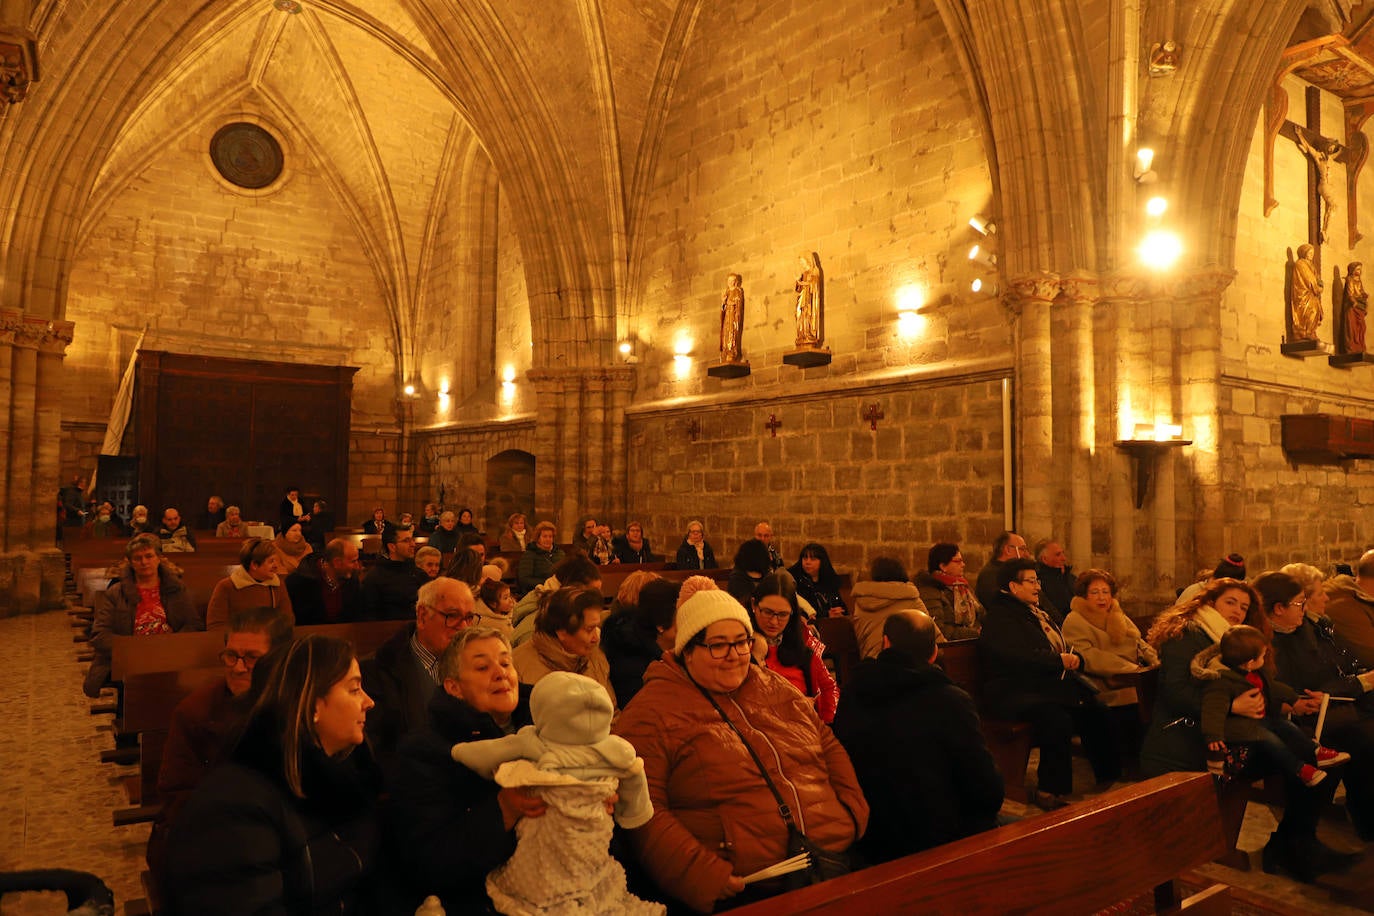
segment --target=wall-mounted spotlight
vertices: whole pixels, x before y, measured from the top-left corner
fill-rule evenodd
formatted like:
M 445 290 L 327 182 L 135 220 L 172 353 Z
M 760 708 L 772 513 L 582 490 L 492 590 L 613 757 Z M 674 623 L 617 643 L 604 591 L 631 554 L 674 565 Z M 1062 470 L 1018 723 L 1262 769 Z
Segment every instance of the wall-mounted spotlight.
M 987 236 L 996 234 L 997 230 L 996 223 L 990 218 L 986 218 L 979 215 L 975 215 L 969 219 L 968 225 L 981 235 Z
M 406 384 L 403 389 L 403 392 L 406 397 L 416 397 L 416 386 L 413 384 Z
M 627 338 L 620 341 L 617 347 L 618 352 L 623 362 L 627 364 L 636 364 L 638 361 L 634 340 L 631 338 Z
M 996 254 L 988 250 L 987 245 L 975 244 L 970 249 L 968 253 L 968 259 L 990 268 L 995 268 L 997 261 Z
M 1137 251 L 1142 263 L 1153 270 L 1161 271 L 1170 269 L 1176 264 L 1183 252 L 1183 244 L 1181 238 L 1174 232 L 1163 229 L 1154 229 L 1145 235 Z
M 1167 199 L 1161 196 L 1154 196 L 1147 201 L 1145 207 L 1147 215 L 1154 219 L 1159 219 L 1167 211 L 1169 204 Z
M 1140 147 L 1137 151 L 1134 172 L 1134 177 L 1137 182 L 1144 184 L 1152 183 L 1158 179 L 1152 168 L 1155 152 L 1151 147 Z

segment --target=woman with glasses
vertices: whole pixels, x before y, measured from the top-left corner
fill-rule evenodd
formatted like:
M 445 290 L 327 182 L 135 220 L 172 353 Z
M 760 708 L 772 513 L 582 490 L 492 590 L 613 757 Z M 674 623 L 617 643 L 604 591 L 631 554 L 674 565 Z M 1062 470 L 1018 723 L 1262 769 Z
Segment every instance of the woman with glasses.
M 533 686 L 545 675 L 554 671 L 566 671 L 587 676 L 605 688 L 614 705 L 617 699 L 610 678 L 609 662 L 600 647 L 603 612 L 603 599 L 600 589 L 583 586 L 565 586 L 555 591 L 535 614 L 535 632 L 530 639 L 515 648 L 513 658 L 522 683 Z
M 812 698 L 822 720 L 828 725 L 833 722 L 839 695 L 838 686 L 822 660 L 824 648 L 804 618 L 799 606 L 797 589 L 790 573 L 779 571 L 767 575 L 760 581 L 752 599 L 752 617 L 755 633 L 755 654 L 767 668 L 781 675 L 806 696 Z
M 227 916 L 246 913 L 309 914 L 326 912 L 355 914 L 376 858 L 378 830 L 374 810 L 382 779 L 364 742 L 364 724 L 373 702 L 362 687 L 358 663 L 348 641 L 313 635 L 288 645 L 274 664 L 228 759 L 207 776 L 184 806 L 169 836 L 165 888 L 165 911 L 173 916 Z
M 1255 586 L 1273 631 L 1272 643 L 1278 679 L 1298 690 L 1349 698 L 1351 702 L 1333 701 L 1328 706 L 1321 740 L 1323 744 L 1351 754 L 1352 761 L 1339 771 L 1346 785 L 1346 810 L 1362 840 L 1374 840 L 1374 675 L 1336 641 L 1330 620 L 1322 614 L 1326 600 L 1320 570 L 1304 564 L 1291 564 L 1276 572 L 1267 572 L 1256 579 Z M 1308 730 L 1315 728 L 1315 716 L 1308 715 L 1295 720 Z
M 935 621 L 941 633 L 949 640 L 978 638 L 985 612 L 974 594 L 973 587 L 966 577 L 966 566 L 959 545 L 941 541 L 929 549 L 927 570 L 917 572 L 914 582 L 928 613 Z
M 789 857 L 789 833 L 773 789 L 783 795 L 795 824 L 813 843 L 832 853 L 845 854 L 867 826 L 868 810 L 848 756 L 808 700 L 781 675 L 753 662 L 753 626 L 745 609 L 725 591 L 710 589 L 695 592 L 677 611 L 674 648 L 646 669 L 643 687 L 619 718 L 615 731 L 633 744 L 643 761 L 655 813 L 650 822 L 630 835 L 640 861 L 664 894 L 697 912 L 709 912 L 720 903 L 767 896 L 786 890 L 786 879 L 770 879 L 745 886 L 743 878 Z
M 693 520 L 688 523 L 686 534 L 676 553 L 675 560 L 675 568 L 703 570 L 717 568 L 717 562 L 712 547 L 706 539 L 703 522 L 697 520 Z
M 1034 560 L 1023 558 L 1004 562 L 997 571 L 998 592 L 989 604 L 977 645 L 983 678 L 983 700 L 989 714 L 1002 719 L 1031 722 L 1035 744 L 1041 747 L 1034 803 L 1047 810 L 1063 806 L 1072 790 L 1072 738 L 1079 735 L 1100 787 L 1120 777 L 1121 764 L 1110 717 L 1106 707 L 1096 702 L 1095 691 L 1082 676 L 1083 656 L 1072 648 L 1047 612 L 1038 607 L 1041 589 Z M 1013 785 L 1022 783 L 1025 773 L 1005 773 L 1004 778 Z

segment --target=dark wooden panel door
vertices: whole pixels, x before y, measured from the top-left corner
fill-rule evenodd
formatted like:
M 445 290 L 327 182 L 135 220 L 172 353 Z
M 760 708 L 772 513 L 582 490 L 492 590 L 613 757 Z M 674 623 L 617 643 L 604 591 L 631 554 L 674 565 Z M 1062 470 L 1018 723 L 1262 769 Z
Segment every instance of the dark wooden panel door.
M 152 514 L 158 515 L 164 506 L 175 505 L 188 521 L 200 514 L 209 495 L 220 494 L 228 503 L 240 505 L 246 518 L 273 523 L 287 485 L 299 486 L 304 495 L 326 497 L 339 518 L 347 517 L 348 449 L 352 377 L 357 368 L 308 366 L 285 363 L 189 356 L 144 350 L 139 357 L 136 421 L 141 461 L 140 484 Z

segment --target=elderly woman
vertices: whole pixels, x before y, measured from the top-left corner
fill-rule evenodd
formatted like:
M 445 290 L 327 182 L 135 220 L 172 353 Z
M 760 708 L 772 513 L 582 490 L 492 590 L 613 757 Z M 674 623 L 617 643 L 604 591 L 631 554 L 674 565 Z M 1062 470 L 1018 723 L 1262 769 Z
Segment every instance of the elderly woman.
M 965 577 L 966 566 L 959 545 L 942 541 L 933 545 L 928 553 L 928 570 L 917 572 L 915 584 L 928 612 L 946 638 L 951 640 L 975 638 L 979 635 L 985 612 L 975 596 L 972 586 Z
M 219 538 L 241 539 L 248 537 L 247 524 L 241 517 L 241 509 L 237 506 L 228 506 L 225 511 L 225 520 L 217 524 L 215 536 Z
M 789 831 L 774 793 L 784 794 L 794 823 L 817 847 L 844 855 L 866 828 L 869 812 L 847 754 L 816 713 L 814 705 L 782 676 L 752 661 L 752 624 L 745 610 L 723 590 L 698 590 L 678 611 L 673 650 L 646 670 L 643 689 L 621 715 L 614 730 L 632 743 L 643 760 L 655 814 L 649 824 L 630 834 L 640 860 L 664 892 L 702 914 L 746 890 L 742 878 L 789 857 Z M 786 890 L 783 879 L 750 884 L 748 896 L 766 896 Z
M 126 560 L 112 571 L 114 581 L 95 598 L 91 640 L 93 658 L 82 688 L 88 696 L 98 697 L 101 689 L 109 680 L 114 635 L 149 635 L 205 629 L 190 594 L 181 581 L 179 568 L 160 557 L 160 539 L 154 534 L 147 533 L 134 536 L 125 547 Z
M 440 515 L 436 529 L 429 536 L 428 545 L 437 549 L 444 554 L 451 554 L 456 550 L 461 532 L 457 531 L 457 515 L 451 511 L 445 511 Z
M 688 524 L 684 540 L 677 550 L 675 560 L 675 568 L 704 570 L 717 568 L 717 562 L 711 546 L 706 540 L 703 523 L 698 520 L 692 520 Z
M 149 520 L 148 510 L 146 506 L 136 505 L 131 512 L 131 518 L 128 526 L 131 536 L 146 533 L 156 533 L 157 525 Z
M 1070 647 L 1083 658 L 1083 673 L 1091 678 L 1101 691 L 1097 700 L 1107 706 L 1128 706 L 1137 703 L 1137 690 L 1131 686 L 1109 689 L 1107 682 L 1113 675 L 1134 673 L 1159 664 L 1158 655 L 1153 646 L 1143 640 L 1138 629 L 1122 609 L 1117 599 L 1118 587 L 1116 580 L 1106 570 L 1090 569 L 1077 576 L 1070 611 L 1064 621 L 1062 632 Z
M 442 554 L 440 550 L 434 547 L 426 545 L 417 550 L 414 561 L 417 567 L 423 571 L 428 579 L 438 578 L 442 563 Z
M 456 528 L 455 529 L 460 535 L 466 533 L 481 534 L 474 522 L 474 518 L 473 511 L 467 507 L 463 507 L 458 512 Z
M 521 513 L 513 513 L 509 518 L 505 528 L 499 537 L 499 549 L 504 552 L 519 552 L 525 549 L 527 541 L 527 523 L 526 516 Z
M 868 579 L 855 584 L 852 591 L 855 607 L 853 619 L 856 638 L 863 658 L 876 658 L 882 648 L 882 630 L 887 617 L 901 610 L 916 610 L 925 612 L 926 608 L 916 587 L 908 580 L 905 568 L 899 560 L 889 557 L 877 557 L 871 562 Z
M 817 615 L 823 617 L 841 617 L 847 614 L 848 610 L 840 594 L 842 581 L 832 564 L 825 547 L 815 542 L 805 545 L 800 552 L 798 560 L 788 571 L 795 582 L 798 597 L 809 603 Z
M 567 586 L 554 592 L 536 614 L 534 636 L 514 650 L 514 661 L 521 674 L 521 682 L 533 686 L 545 675 L 553 671 L 567 671 L 592 678 L 604 687 L 614 704 L 616 698 L 609 674 L 609 664 L 600 647 L 603 604 L 601 590 L 580 586 Z
M 284 577 L 296 571 L 304 557 L 312 552 L 312 548 L 305 538 L 301 523 L 294 523 L 272 541 L 276 557 L 278 574 Z
M 833 722 L 840 693 L 835 681 L 822 660 L 823 647 L 804 618 L 798 600 L 798 591 L 790 574 L 781 570 L 767 575 L 760 581 L 751 599 L 751 616 L 755 633 L 755 655 L 769 669 L 783 676 L 804 695 L 813 699 L 820 718 L 828 725 Z
M 615 537 L 612 542 L 613 549 L 616 559 L 621 563 L 647 563 L 655 561 L 648 540 L 644 535 L 642 523 L 632 520 L 627 526 L 624 534 Z
M 1047 612 L 1039 608 L 1040 585 L 1034 560 L 1024 558 L 1006 561 L 997 570 L 998 592 L 990 603 L 977 644 L 984 679 L 983 693 L 988 712 L 997 717 L 1030 722 L 1040 753 L 1034 802 L 1046 810 L 1062 806 L 1073 788 L 1071 744 L 1074 734 L 1079 735 L 1099 786 L 1118 779 L 1121 769 L 1112 723 L 1106 708 L 1093 701 L 1093 690 L 1075 675 L 1083 669 L 1083 657 L 1072 648 Z M 1022 774 L 1005 774 L 1013 780 Z
M 210 597 L 206 617 L 206 629 L 216 630 L 225 626 L 230 615 L 237 611 L 258 607 L 270 607 L 278 610 L 294 623 L 294 615 L 289 595 L 278 573 L 278 560 L 273 540 L 262 538 L 251 538 L 243 543 L 239 553 L 240 565 L 232 570 L 230 575 L 217 583 Z
M 552 574 L 554 569 L 563 559 L 563 550 L 555 545 L 556 528 L 551 522 L 545 521 L 535 526 L 533 542 L 528 545 L 522 554 L 517 566 L 517 586 L 524 593 L 543 583 Z
M 1251 586 L 1239 580 L 1222 577 L 1186 604 L 1175 606 L 1161 614 L 1150 629 L 1147 639 L 1160 656 L 1159 686 L 1141 754 L 1142 773 L 1147 777 L 1173 771 L 1202 771 L 1206 769 L 1206 747 L 1200 728 L 1203 686 L 1192 674 L 1192 662 L 1199 653 L 1219 643 L 1222 635 L 1232 626 L 1245 623 L 1267 634 L 1271 631 L 1259 596 Z M 1300 880 L 1311 881 L 1331 863 L 1327 851 L 1320 845 L 1315 832 L 1321 810 L 1334 792 L 1334 779 L 1330 788 L 1308 789 L 1293 774 L 1277 774 L 1285 776 L 1286 802 L 1282 820 L 1264 850 L 1265 870 L 1284 869 Z M 1262 693 L 1257 689 L 1236 697 L 1231 703 L 1230 714 L 1262 720 L 1266 712 Z M 1299 700 L 1298 714 L 1311 713 L 1313 703 Z
M 516 848 L 515 826 L 521 817 L 543 814 L 544 804 L 538 798 L 515 789 L 503 789 L 452 760 L 451 746 L 471 741 L 498 738 L 531 723 L 528 704 L 529 687 L 520 685 L 509 642 L 494 628 L 475 625 L 456 634 L 438 662 L 439 684 L 428 703 L 426 728 L 403 739 L 386 773 L 390 801 L 385 824 L 391 863 L 401 885 L 416 889 L 413 898 L 399 901 L 410 913 L 426 894 L 437 894 L 449 914 L 489 912 L 484 882 L 486 873 L 505 862 Z
M 291 643 L 275 661 L 229 760 L 209 774 L 187 802 L 169 836 L 164 888 L 168 913 L 213 916 L 248 913 L 309 914 L 325 912 L 352 913 L 372 870 L 378 842 L 374 810 L 382 779 L 364 743 L 364 719 L 374 703 L 362 689 L 358 663 L 348 641 L 315 635 Z
M 1291 564 L 1276 572 L 1262 574 L 1255 583 L 1273 631 L 1272 641 L 1278 678 L 1296 690 L 1349 698 L 1354 702 L 1330 702 L 1323 725 L 1322 744 L 1350 753 L 1353 761 L 1340 772 L 1346 784 L 1346 809 L 1359 835 L 1366 841 L 1374 838 L 1374 671 L 1368 671 L 1335 640 L 1331 622 L 1320 613 L 1326 601 L 1320 570 L 1304 564 Z M 1310 730 L 1316 723 L 1309 716 L 1298 723 Z
M 440 514 L 437 505 L 433 503 L 426 503 L 419 521 L 416 526 L 417 534 L 429 535 L 438 527 L 440 520 Z

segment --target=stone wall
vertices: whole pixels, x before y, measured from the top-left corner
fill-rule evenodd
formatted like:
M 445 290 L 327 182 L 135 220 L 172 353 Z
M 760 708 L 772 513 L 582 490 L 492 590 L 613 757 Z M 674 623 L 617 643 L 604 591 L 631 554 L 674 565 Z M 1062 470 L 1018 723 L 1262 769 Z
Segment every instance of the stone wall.
M 959 543 L 973 571 L 987 560 L 990 542 L 1004 528 L 1002 381 L 987 375 L 917 378 L 894 386 L 863 385 L 797 396 L 741 398 L 681 409 L 632 409 L 629 424 L 630 462 L 629 517 L 642 521 L 656 551 L 674 553 L 691 519 L 702 519 L 719 562 L 728 567 L 740 541 L 752 535 L 756 521 L 768 520 L 789 565 L 805 542 L 815 540 L 826 546 L 836 567 L 863 570 L 876 555 L 897 556 L 913 571 L 924 566 L 929 545 L 942 539 Z M 875 432 L 861 414 L 875 402 L 884 413 Z M 781 423 L 773 436 L 765 425 L 771 414 Z M 618 529 L 629 519 L 611 519 Z
M 437 500 L 440 486 L 444 488 L 446 508 L 456 511 L 461 507 L 470 507 L 474 513 L 474 523 L 485 528 L 489 538 L 496 539 L 509 512 L 496 511 L 490 514 L 487 510 L 488 496 L 487 461 L 500 453 L 513 449 L 534 452 L 535 423 L 533 419 L 521 419 L 507 422 L 483 423 L 417 432 L 413 436 L 413 454 L 422 488 L 413 496 L 418 510 L 424 502 Z M 533 517 L 534 505 L 518 507 Z M 505 508 L 509 503 L 498 496 L 494 503 Z

